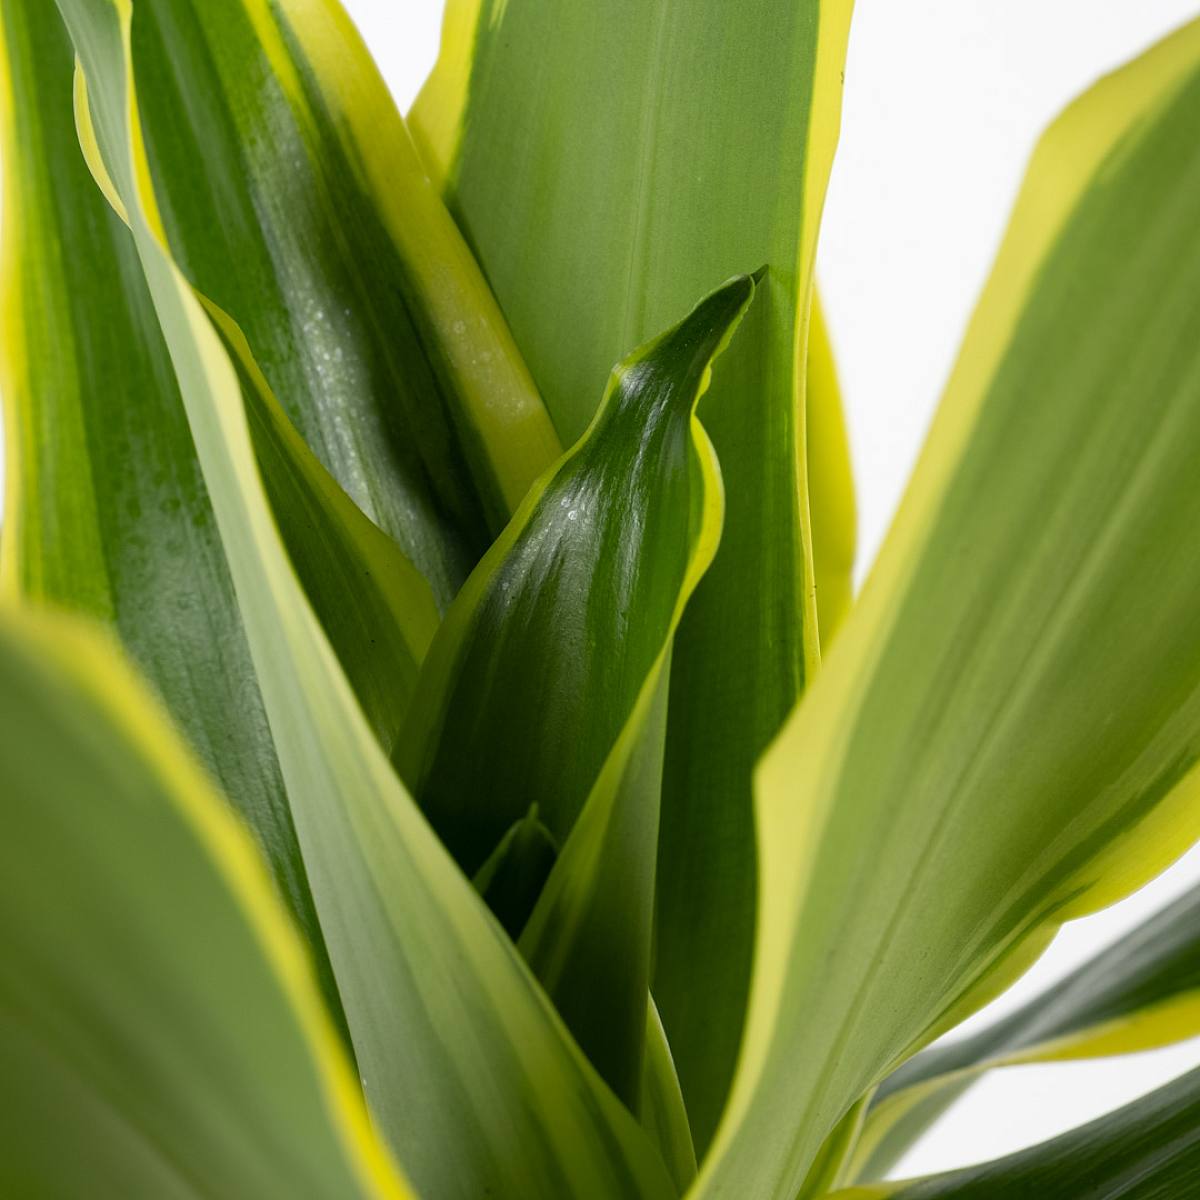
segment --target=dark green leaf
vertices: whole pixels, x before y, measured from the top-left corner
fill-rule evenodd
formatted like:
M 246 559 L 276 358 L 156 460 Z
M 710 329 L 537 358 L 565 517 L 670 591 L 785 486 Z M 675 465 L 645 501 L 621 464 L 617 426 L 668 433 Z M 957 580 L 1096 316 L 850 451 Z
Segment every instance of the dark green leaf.
M 601 408 L 585 437 L 536 485 L 512 522 L 472 575 L 434 640 L 397 753 L 404 775 L 438 833 L 470 873 L 532 804 L 563 851 L 521 943 L 585 1049 L 628 1104 L 637 1099 L 647 991 L 665 703 L 663 668 L 683 607 L 715 551 L 720 532 L 721 496 L 716 457 L 693 412 L 717 356 L 755 293 L 751 278 L 742 275 L 703 300 L 685 320 L 629 356 L 614 371 Z
M 514 942 L 525 926 L 544 887 L 558 854 L 558 847 L 553 837 L 539 819 L 536 805 L 512 826 L 473 878 L 474 885 Z

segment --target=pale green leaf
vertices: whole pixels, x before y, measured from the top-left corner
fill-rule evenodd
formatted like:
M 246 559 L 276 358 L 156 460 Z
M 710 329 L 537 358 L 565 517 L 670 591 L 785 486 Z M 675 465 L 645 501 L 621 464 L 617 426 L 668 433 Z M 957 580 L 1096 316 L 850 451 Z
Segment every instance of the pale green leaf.
M 666 1034 L 656 1007 L 652 999 L 647 1010 L 647 1022 L 645 1038 L 645 1058 L 638 1104 L 638 1116 L 643 1126 L 655 1140 L 680 1194 L 684 1195 L 696 1175 L 697 1167 L 696 1154 L 685 1104 Z
M 1004 1065 L 1085 1058 L 1147 1050 L 1200 1034 L 1200 890 L 1195 888 L 1006 1017 L 972 1035 L 926 1050 L 888 1077 L 879 1088 L 855 1156 L 859 1164 L 854 1178 L 882 1178 L 909 1146 L 987 1070 Z
M 917 1180 L 852 1188 L 830 1194 L 830 1200 L 1028 1200 L 1033 1197 L 1057 1200 L 1185 1200 L 1200 1193 L 1200 1071 L 1194 1071 L 1108 1115 L 1045 1143 L 983 1165 Z
M 283 1200 L 300 1196 L 333 1200 L 402 1200 L 411 1196 L 373 1132 L 352 1071 L 317 992 L 312 968 L 249 839 L 112 646 L 78 623 L 6 609 L 0 617 L 0 790 L 4 798 L 0 861 L 0 1070 L 0 1192 L 7 1197 L 190 1200 L 198 1195 Z
M 809 321 L 806 390 L 808 488 L 812 530 L 813 564 L 821 648 L 826 651 L 848 612 L 853 598 L 853 575 L 857 536 L 857 520 L 850 452 L 835 360 L 818 294 L 814 290 Z
M 1193 219 L 1200 196 L 1200 23 L 1192 24 L 1086 95 L 1055 124 L 1035 156 L 1011 226 L 900 512 L 873 572 L 805 699 L 756 774 L 762 894 L 750 1016 L 734 1092 L 697 1195 L 792 1200 L 824 1138 L 889 1070 L 1006 985 L 1035 958 L 1061 922 L 1109 903 L 1153 876 L 1200 835 L 1195 763 L 1200 754 L 1200 559 L 1194 545 L 1200 514 L 1195 465 L 1200 438 L 1200 347 L 1193 318 L 1200 301 L 1200 244 Z

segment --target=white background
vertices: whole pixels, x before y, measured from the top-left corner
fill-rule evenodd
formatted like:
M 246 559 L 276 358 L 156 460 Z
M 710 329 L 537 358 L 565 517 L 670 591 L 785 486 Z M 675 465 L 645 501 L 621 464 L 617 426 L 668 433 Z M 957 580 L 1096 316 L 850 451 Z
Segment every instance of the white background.
M 1199 0 L 858 0 L 847 68 L 842 139 L 827 201 L 819 259 L 819 276 L 842 378 L 857 480 L 863 569 L 883 537 L 951 364 L 970 309 L 988 270 L 1035 137 L 1059 109 L 1096 78 L 1200 10 Z M 899 1164 L 898 1175 L 946 1169 L 1019 1148 L 1109 1110 L 1200 1062 L 1199 1039 L 1184 1045 L 1110 1061 L 1008 1069 L 986 1079 Z M 402 106 L 408 105 L 436 52 L 441 0 L 345 0 Z M 1131 900 L 1067 928 L 1041 962 L 1006 996 L 971 1024 L 1010 1009 L 1200 879 L 1200 849 Z
M 1092 80 L 1196 12 L 1199 0 L 904 0 L 858 0 L 847 71 L 842 143 L 827 203 L 818 268 L 843 382 L 857 480 L 864 567 L 878 545 L 912 464 L 975 296 L 986 274 L 1034 137 L 1059 108 Z M 937 1170 L 1012 1150 L 1101 1113 L 1200 1062 L 1200 1039 L 1181 1046 L 1107 1062 L 1010 1069 L 986 1080 L 901 1163 L 904 1175 Z M 441 0 L 345 0 L 403 107 L 410 101 L 435 55 Z M 1132 900 L 1068 928 L 1034 970 L 993 1008 L 1001 1012 L 1037 990 L 1200 878 L 1198 850 Z

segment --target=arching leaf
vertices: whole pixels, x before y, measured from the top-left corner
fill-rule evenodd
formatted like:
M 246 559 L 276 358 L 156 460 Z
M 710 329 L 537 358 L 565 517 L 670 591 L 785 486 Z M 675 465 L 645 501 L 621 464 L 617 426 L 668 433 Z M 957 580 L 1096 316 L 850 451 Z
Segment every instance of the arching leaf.
M 1194 1195 L 1200 1187 L 1200 1071 L 1194 1071 L 1114 1112 L 1043 1144 L 979 1166 L 917 1180 L 852 1188 L 830 1194 L 830 1200 L 1024 1200 L 1028 1197 L 1053 1197 L 1057 1200 L 1175 1200 Z
M 756 774 L 763 895 L 750 1017 L 733 1096 L 697 1195 L 792 1199 L 822 1141 L 860 1098 L 899 1062 L 983 1003 L 1025 969 L 1063 921 L 1110 903 L 1152 877 L 1200 835 L 1195 764 L 1200 755 L 1200 631 L 1192 600 L 1200 589 L 1200 500 L 1194 467 L 1200 442 L 1200 349 L 1192 318 L 1200 299 L 1200 244 L 1193 219 L 1200 192 L 1200 23 L 1191 24 L 1075 103 L 1043 139 L 907 495 L 875 568 L 812 688 Z
M 1005 1018 L 971 1036 L 924 1051 L 883 1081 L 877 1092 L 855 1156 L 859 1164 L 854 1178 L 881 1179 L 909 1146 L 987 1070 L 1004 1065 L 1083 1058 L 1147 1050 L 1200 1034 L 1200 889 L 1193 889 Z

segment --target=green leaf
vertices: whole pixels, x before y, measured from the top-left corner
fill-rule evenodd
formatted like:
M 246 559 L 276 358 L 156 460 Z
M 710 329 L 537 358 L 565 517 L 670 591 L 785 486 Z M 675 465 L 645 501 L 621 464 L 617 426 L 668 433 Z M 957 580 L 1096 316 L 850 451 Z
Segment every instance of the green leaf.
M 478 268 L 421 168 L 407 131 L 360 39 L 336 0 L 164 0 L 136 9 L 133 48 L 147 149 L 168 240 L 186 276 L 240 326 L 270 386 L 309 445 L 364 511 L 398 543 L 428 580 L 443 608 L 534 478 L 558 454 L 558 441 Z
M 1200 189 L 1200 23 L 1193 23 L 1073 105 L 1043 140 L 910 488 L 877 564 L 811 690 L 763 761 L 756 778 L 763 891 L 750 1013 L 735 1089 L 696 1196 L 793 1197 L 822 1141 L 859 1098 L 902 1060 L 998 992 L 1032 961 L 1063 921 L 1110 903 L 1153 876 L 1200 835 L 1195 764 L 1200 754 L 1200 624 L 1194 619 L 1200 567 L 1194 544 L 1200 513 L 1194 457 L 1200 441 L 1200 349 L 1193 318 L 1200 301 L 1200 244 L 1194 225 Z
M 588 432 L 537 485 L 464 587 L 434 640 L 396 754 L 403 774 L 442 840 L 471 873 L 531 804 L 562 851 L 520 941 L 521 948 L 588 1055 L 631 1108 L 637 1099 L 645 1028 L 666 701 L 666 663 L 683 608 L 717 549 L 722 511 L 719 466 L 694 411 L 716 355 L 725 347 L 756 292 L 752 278 L 740 275 L 706 298 L 684 320 L 627 357 L 612 373 L 604 401 Z
M 238 596 L 314 896 L 372 1114 L 420 1193 L 463 1198 L 510 1193 L 538 1197 L 666 1197 L 672 1188 L 653 1148 L 576 1048 L 509 940 L 446 854 L 393 772 L 360 712 L 291 568 L 271 520 L 253 455 L 238 375 L 205 310 L 168 252 L 156 219 L 156 199 L 142 145 L 131 61 L 130 0 L 60 0 L 89 85 L 87 94 L 100 153 L 127 211 L 155 308 L 171 354 Z
M 539 818 L 535 803 L 525 816 L 516 821 L 473 877 L 473 885 L 514 942 L 527 922 L 551 872 L 559 851 L 557 842 Z
M 806 391 L 808 488 L 812 528 L 813 563 L 821 647 L 826 651 L 849 610 L 853 596 L 853 575 L 857 535 L 855 496 L 849 446 L 834 356 L 818 295 L 814 289 L 809 321 Z
M 0 1029 L 0 1192 L 7 1196 L 172 1197 L 220 1196 L 400 1199 L 411 1196 L 373 1132 L 347 1059 L 317 993 L 311 966 L 249 839 L 150 698 L 107 642 L 81 623 L 6 608 L 0 618 L 0 792 L 4 797 L 4 833 L 0 840 Z
M 1057 1200 L 1177 1200 L 1197 1194 L 1200 1184 L 1200 1071 L 1194 1071 L 1108 1115 L 1053 1140 L 989 1163 L 919 1180 L 852 1188 L 831 1194 L 831 1200 L 1023 1200 L 1030 1197 L 1053 1197 Z
M 392 746 L 411 702 L 418 669 L 440 620 L 430 586 L 390 539 L 361 512 L 319 462 L 286 417 L 254 361 L 240 329 L 216 307 L 202 299 L 237 368 L 253 445 L 272 511 L 290 559 L 370 725 L 385 750 Z
M 86 613 L 109 624 L 158 691 L 206 766 L 254 829 L 280 888 L 322 963 L 321 937 L 232 588 L 169 359 L 130 236 L 99 193 L 80 154 L 70 103 L 74 54 L 56 7 L 41 0 L 2 0 L 3 62 L 0 66 L 4 176 L 2 314 L 0 368 L 7 448 L 5 524 L 0 554 L 0 574 L 5 595 Z M 326 963 L 323 976 L 327 994 L 336 997 Z
M 642 1125 L 655 1140 L 680 1195 L 685 1195 L 697 1172 L 696 1154 L 683 1096 L 667 1038 L 658 1010 L 652 999 L 648 1007 L 645 1040 L 645 1059 L 637 1112 Z
M 559 853 L 553 839 L 533 810 L 514 825 L 474 878 L 474 885 L 511 937 L 516 941 L 530 916 Z M 661 1020 L 651 998 L 647 1010 L 644 1059 L 639 1094 L 635 1111 L 642 1125 L 656 1143 L 680 1194 L 684 1193 L 697 1172 L 696 1156 L 679 1083 Z
M 236 602 L 171 366 L 132 241 L 89 177 L 70 114 L 73 50 L 55 6 L 36 0 L 5 0 L 1 10 L 11 80 L 4 131 L 6 175 L 3 389 L 11 454 L 3 569 L 4 589 L 23 598 L 88 613 L 111 625 L 158 689 L 204 761 L 250 823 L 319 962 L 324 990 L 335 1013 L 340 1009 Z M 247 356 L 241 334 L 222 317 L 229 340 L 239 348 L 256 451 L 285 543 L 376 734 L 391 746 L 438 616 L 429 587 L 389 539 L 356 508 L 297 436 Z
M 1012 1064 L 1103 1056 L 1156 1048 L 1200 1033 L 1200 891 L 1198 887 L 1174 902 L 1013 1013 L 976 1034 L 923 1052 L 886 1079 L 877 1091 L 856 1155 L 859 1165 L 854 1178 L 881 1179 L 905 1151 L 985 1070 Z
M 700 1146 L 708 1142 L 727 1090 L 742 1024 L 751 956 L 756 888 L 751 781 L 752 765 L 783 722 L 817 661 L 816 614 L 808 520 L 803 409 L 804 352 L 815 237 L 837 129 L 850 0 L 670 0 L 564 5 L 553 0 L 458 0 L 448 6 L 441 59 L 410 117 L 423 157 L 444 183 L 452 212 L 477 253 L 564 441 L 578 437 L 596 410 L 593 384 L 618 356 L 664 327 L 714 280 L 765 262 L 770 273 L 699 414 L 720 456 L 728 503 L 720 553 L 689 606 L 674 649 L 661 833 L 654 986 Z
M 474 884 L 511 937 L 517 940 L 544 888 L 558 851 L 553 839 L 533 810 L 514 825 L 474 878 Z M 697 1167 L 695 1152 L 679 1082 L 661 1021 L 651 998 L 647 1009 L 644 1058 L 635 1113 L 658 1147 L 679 1193 L 683 1194 L 695 1176 Z
M 636 1112 L 642 1096 L 652 940 L 655 865 L 666 718 L 666 686 L 660 670 L 665 659 L 657 663 L 598 779 L 521 935 L 518 946 L 586 1054 L 630 1110 Z

